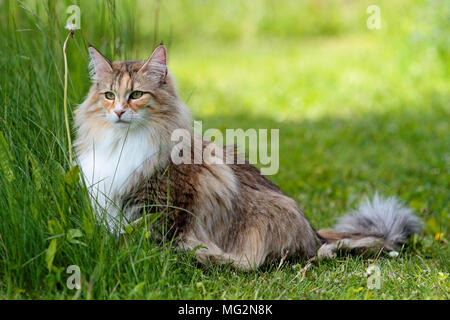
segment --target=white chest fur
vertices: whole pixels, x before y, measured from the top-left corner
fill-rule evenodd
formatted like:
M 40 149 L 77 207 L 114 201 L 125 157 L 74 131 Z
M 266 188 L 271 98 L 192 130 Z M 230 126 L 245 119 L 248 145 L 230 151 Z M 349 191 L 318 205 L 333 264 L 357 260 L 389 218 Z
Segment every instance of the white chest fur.
M 117 201 L 129 185 L 134 175 L 143 171 L 141 170 L 151 171 L 153 167 L 157 165 L 159 156 L 159 144 L 156 144 L 147 132 L 130 132 L 127 134 L 118 135 L 111 132 L 101 137 L 95 137 L 89 150 L 78 157 L 79 164 L 84 177 L 95 207 L 110 229 L 113 232 L 119 223 L 125 223 L 119 218 L 120 209 Z

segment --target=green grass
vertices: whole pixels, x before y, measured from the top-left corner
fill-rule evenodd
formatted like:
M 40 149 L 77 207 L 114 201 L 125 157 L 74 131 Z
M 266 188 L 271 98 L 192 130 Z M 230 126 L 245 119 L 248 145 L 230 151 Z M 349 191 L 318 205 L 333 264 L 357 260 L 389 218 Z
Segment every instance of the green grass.
M 67 35 L 65 7 L 72 1 L 0 1 L 0 298 L 9 299 L 405 299 L 449 299 L 450 253 L 448 247 L 450 184 L 450 33 L 448 23 L 450 8 L 448 1 L 379 1 L 383 21 L 381 30 L 371 31 L 365 27 L 367 1 L 263 1 L 257 8 L 252 2 L 206 1 L 162 1 L 157 42 L 164 41 L 169 47 L 169 69 L 177 78 L 180 96 L 191 106 L 195 118 L 203 120 L 205 128 L 280 128 L 280 170 L 271 179 L 296 200 L 315 228 L 331 227 L 340 215 L 355 207 L 362 198 L 377 191 L 402 198 L 425 223 L 424 233 L 409 241 L 396 258 L 388 256 L 341 256 L 333 260 L 321 261 L 300 272 L 307 262 L 298 260 L 269 263 L 254 272 L 236 272 L 227 267 L 198 265 L 191 253 L 176 252 L 169 244 L 159 248 L 139 229 L 122 243 L 95 224 L 86 191 L 69 167 L 63 108 L 63 71 L 62 43 Z M 149 6 L 140 1 L 80 1 L 82 26 L 68 45 L 70 111 L 83 100 L 89 86 L 86 44 L 93 43 L 113 59 L 145 59 L 153 49 L 155 3 Z M 82 275 L 82 288 L 79 292 L 67 289 L 68 265 L 79 265 Z M 381 290 L 369 290 L 365 271 L 373 262 L 381 268 Z M 73 239 L 74 229 L 82 235 Z M 438 233 L 443 233 L 441 240 L 434 240 Z

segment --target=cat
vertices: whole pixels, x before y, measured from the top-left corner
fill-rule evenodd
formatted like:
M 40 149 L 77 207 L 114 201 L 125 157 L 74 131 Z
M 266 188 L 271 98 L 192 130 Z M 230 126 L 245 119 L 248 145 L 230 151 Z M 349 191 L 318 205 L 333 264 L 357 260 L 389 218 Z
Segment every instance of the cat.
M 92 46 L 89 46 L 91 87 L 86 99 L 77 109 L 74 120 L 76 129 L 75 154 L 99 219 L 113 234 L 121 234 L 126 226 L 152 214 L 160 214 L 155 223 L 150 224 L 151 233 L 158 241 L 170 236 L 177 247 L 187 250 L 194 250 L 196 258 L 203 263 L 229 264 L 238 270 L 253 270 L 267 261 L 289 257 L 297 257 L 303 259 L 333 257 L 339 249 L 360 250 L 396 250 L 411 235 L 421 230 L 421 221 L 396 198 L 384 198 L 375 194 L 372 200 L 366 199 L 357 210 L 342 217 L 335 228 L 315 231 L 294 200 L 283 193 L 281 189 L 248 163 L 213 163 L 205 161 L 198 164 L 172 162 L 175 143 L 170 137 L 176 128 L 191 131 L 191 115 L 186 105 L 179 99 L 172 75 L 168 73 L 166 47 L 160 44 L 147 61 L 110 61 Z M 187 156 L 192 158 L 196 147 L 204 150 L 213 143 L 193 135 L 188 142 L 195 146 Z M 233 148 L 225 147 L 223 158 L 237 158 Z

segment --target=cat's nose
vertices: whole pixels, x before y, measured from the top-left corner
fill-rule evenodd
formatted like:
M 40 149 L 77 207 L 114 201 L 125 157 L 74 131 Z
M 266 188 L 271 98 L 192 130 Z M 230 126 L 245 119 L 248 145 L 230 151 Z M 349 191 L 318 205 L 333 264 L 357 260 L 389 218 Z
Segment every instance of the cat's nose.
M 114 110 L 114 111 L 117 115 L 119 118 L 127 111 L 123 109 L 118 109 L 120 110 Z

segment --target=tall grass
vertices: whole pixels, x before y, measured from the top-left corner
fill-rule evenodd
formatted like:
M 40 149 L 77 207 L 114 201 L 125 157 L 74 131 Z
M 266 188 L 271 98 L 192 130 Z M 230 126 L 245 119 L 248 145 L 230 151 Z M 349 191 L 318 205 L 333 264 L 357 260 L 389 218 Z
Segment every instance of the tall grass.
M 78 181 L 78 172 L 70 167 L 63 103 L 64 73 L 62 46 L 67 33 L 65 29 L 66 9 L 73 1 L 0 1 L 0 239 L 0 297 L 9 298 L 314 298 L 448 298 L 449 251 L 444 242 L 448 233 L 449 159 L 449 59 L 448 3 L 442 1 L 408 1 L 380 1 L 384 27 L 377 33 L 365 29 L 367 1 L 263 1 L 258 5 L 251 1 L 160 1 L 159 23 L 155 24 L 155 12 L 158 1 L 79 1 L 82 25 L 66 50 L 69 68 L 67 105 L 70 122 L 75 105 L 82 101 L 90 84 L 87 72 L 87 44 L 92 43 L 111 59 L 144 59 L 161 40 L 170 45 L 169 67 L 179 79 L 180 95 L 193 105 L 194 114 L 205 120 L 206 125 L 220 128 L 247 127 L 281 128 L 281 171 L 273 179 L 303 207 L 316 227 L 330 226 L 341 212 L 348 210 L 364 194 L 379 189 L 385 193 L 400 195 L 427 222 L 425 235 L 415 239 L 398 260 L 379 258 L 386 284 L 382 292 L 365 289 L 365 269 L 370 262 L 363 257 L 344 257 L 312 266 L 304 276 L 300 272 L 302 261 L 267 265 L 255 272 L 241 273 L 222 267 L 197 265 L 191 253 L 175 253 L 170 245 L 158 247 L 144 230 L 136 230 L 122 243 L 96 224 L 86 190 Z M 78 292 L 68 289 L 66 267 L 77 264 L 82 272 L 82 289 Z M 433 240 L 437 233 L 445 233 L 439 241 Z

